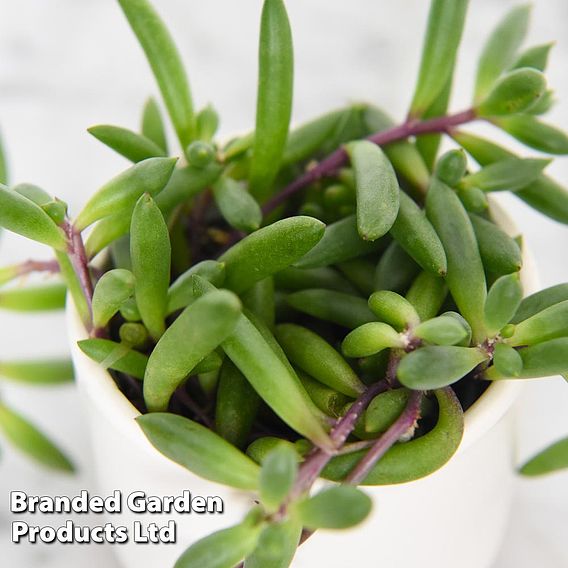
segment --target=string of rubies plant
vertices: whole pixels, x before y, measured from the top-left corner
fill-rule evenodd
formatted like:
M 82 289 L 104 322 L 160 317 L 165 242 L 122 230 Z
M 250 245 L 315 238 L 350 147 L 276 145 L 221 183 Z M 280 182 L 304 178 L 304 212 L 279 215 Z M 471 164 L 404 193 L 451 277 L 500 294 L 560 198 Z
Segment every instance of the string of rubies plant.
M 261 20 L 256 126 L 254 132 L 221 145 L 215 139 L 219 119 L 211 105 L 194 114 L 189 85 L 177 51 L 161 20 L 146 0 L 118 0 L 151 65 L 184 156 L 170 159 L 160 111 L 153 99 L 144 108 L 141 133 L 103 124 L 88 132 L 135 164 L 100 188 L 73 221 L 65 204 L 33 185 L 18 185 L 0 190 L 0 226 L 54 248 L 57 264 L 29 262 L 2 270 L 3 284 L 33 270 L 58 271 L 91 338 L 78 342 L 83 352 L 111 371 L 119 387 L 140 410 L 139 425 L 158 451 L 206 479 L 259 493 L 259 503 L 240 525 L 217 532 L 191 546 L 178 560 L 176 568 L 289 567 L 298 544 L 317 529 L 351 527 L 367 517 L 372 503 L 357 486 L 402 483 L 428 475 L 446 463 L 457 449 L 463 433 L 463 413 L 494 380 L 547 376 L 568 372 L 568 285 L 555 286 L 524 299 L 519 276 L 522 241 L 509 237 L 494 221 L 489 192 L 510 191 L 540 212 L 568 224 L 568 192 L 543 173 L 550 159 L 519 157 L 489 141 L 460 130 L 475 119 L 489 122 L 531 147 L 548 154 L 568 154 L 567 135 L 538 119 L 554 102 L 544 77 L 550 44 L 519 51 L 528 23 L 529 7 L 514 8 L 491 35 L 480 58 L 472 108 L 456 114 L 447 114 L 455 63 L 468 5 L 466 0 L 433 0 L 417 84 L 407 120 L 399 126 L 373 104 L 355 105 L 329 113 L 289 132 L 293 84 L 292 38 L 283 0 L 265 0 Z M 39 308 L 63 303 L 60 284 L 47 287 L 2 289 L 0 306 Z M 522 472 L 536 475 L 568 465 L 568 442 L 564 441 L 527 463 Z M 14 425 L 11 433 L 32 456 L 45 455 L 47 444 Z M 310 490 L 318 476 L 339 483 L 310 497 Z M 458 147 L 437 158 L 442 134 L 452 139 Z M 38 370 L 21 364 L 19 375 L 33 378 Z M 0 425 L 10 433 L 10 421 L 1 410 Z M 481 166 L 468 165 L 466 152 Z M 105 251 L 95 269 L 91 261 Z

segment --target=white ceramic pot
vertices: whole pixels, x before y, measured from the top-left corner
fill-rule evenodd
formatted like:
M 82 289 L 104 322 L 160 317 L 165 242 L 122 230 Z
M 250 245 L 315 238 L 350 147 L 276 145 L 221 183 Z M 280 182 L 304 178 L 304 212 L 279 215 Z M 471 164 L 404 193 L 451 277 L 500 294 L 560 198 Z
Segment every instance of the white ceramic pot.
M 293 564 L 293 568 L 346 568 L 350 566 L 380 568 L 456 568 L 489 568 L 497 552 L 507 521 L 512 494 L 514 473 L 514 418 L 513 405 L 520 387 L 517 381 L 501 381 L 491 385 L 483 395 L 466 413 L 464 438 L 457 453 L 444 468 L 424 479 L 402 485 L 364 488 L 374 501 L 373 511 L 365 523 L 349 531 L 319 532 L 300 547 Z M 109 515 L 108 522 L 132 528 L 134 522 L 165 524 L 173 518 L 177 526 L 177 544 L 118 544 L 113 547 L 124 568 L 170 568 L 184 549 L 198 539 L 212 532 L 236 523 L 242 518 L 253 502 L 254 495 L 213 483 L 200 478 L 159 454 L 147 440 L 134 420 L 139 414 L 118 389 L 110 375 L 83 354 L 75 344 L 87 335 L 74 309 L 71 305 L 68 311 L 69 334 L 79 387 L 88 417 L 94 456 L 94 471 L 98 494 L 109 495 L 118 489 L 126 496 L 137 490 L 156 496 L 179 495 L 188 488 L 194 495 L 222 497 L 225 505 L 224 514 L 135 514 L 126 509 L 121 515 Z M 522 276 L 526 293 L 534 292 L 538 284 L 531 259 L 526 257 Z M 515 232 L 510 219 L 502 212 L 498 212 L 500 226 L 511 232 Z

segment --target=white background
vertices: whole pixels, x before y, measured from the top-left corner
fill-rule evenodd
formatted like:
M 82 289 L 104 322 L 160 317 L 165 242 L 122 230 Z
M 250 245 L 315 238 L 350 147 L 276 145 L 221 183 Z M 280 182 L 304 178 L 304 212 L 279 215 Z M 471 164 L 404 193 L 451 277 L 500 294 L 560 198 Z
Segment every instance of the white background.
M 144 99 L 156 90 L 144 58 L 114 0 L 0 0 L 0 127 L 9 152 L 12 182 L 34 182 L 68 202 L 75 213 L 89 194 L 128 164 L 89 136 L 84 128 L 102 122 L 136 128 Z M 428 3 L 424 0 L 287 0 L 296 48 L 295 120 L 299 121 L 351 100 L 369 100 L 386 107 L 394 116 L 403 117 L 413 88 Z M 254 116 L 257 34 L 261 0 L 156 0 L 156 5 L 171 29 L 188 67 L 197 107 L 212 101 L 223 117 L 222 130 L 225 134 L 250 128 Z M 35 420 L 75 456 L 83 470 L 79 478 L 62 478 L 35 467 L 4 447 L 0 472 L 0 545 L 2 565 L 18 568 L 92 566 L 114 567 L 105 547 L 13 546 L 9 544 L 8 491 L 16 488 L 33 493 L 72 493 L 88 485 L 87 436 L 73 387 L 38 390 L 0 384 L 1 395 Z M 568 473 L 539 480 L 520 481 L 509 532 L 495 568 L 567 567 L 568 555 L 565 544 L 568 504 Z M 560 378 L 528 383 L 520 408 L 519 460 L 568 432 L 568 386 Z M 549 120 L 568 129 L 568 3 L 564 0 L 535 0 L 530 44 L 556 40 L 548 76 L 560 99 Z M 568 280 L 567 228 L 542 217 L 511 196 L 504 201 L 522 229 L 537 260 L 543 286 Z M 1 313 L 0 318 L 0 358 L 66 353 L 66 342 L 62 316 L 30 317 Z M 505 0 L 472 0 L 461 56 L 453 107 L 457 110 L 467 106 L 471 92 L 476 58 L 488 31 L 513 3 Z M 1 264 L 45 256 L 45 251 L 4 233 L 0 246 Z M 548 170 L 568 186 L 568 160 L 558 159 Z

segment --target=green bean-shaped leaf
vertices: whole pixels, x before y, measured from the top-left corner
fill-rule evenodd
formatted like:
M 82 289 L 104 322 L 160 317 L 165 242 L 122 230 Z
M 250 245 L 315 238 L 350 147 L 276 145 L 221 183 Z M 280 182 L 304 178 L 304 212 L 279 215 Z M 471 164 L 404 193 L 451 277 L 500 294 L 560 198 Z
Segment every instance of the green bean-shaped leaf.
M 438 317 L 427 320 L 416 327 L 413 332 L 415 336 L 428 342 L 438 345 L 444 345 L 448 346 L 460 344 L 469 336 L 469 330 L 464 327 L 464 325 L 455 318 L 447 315 L 443 315 Z
M 514 116 L 506 117 L 501 117 L 494 120 L 495 124 L 524 144 L 540 151 L 551 154 L 564 155 L 568 154 L 568 135 L 564 132 L 549 124 L 544 123 L 534 116 L 529 114 L 522 114 Z
M 193 276 L 198 275 L 204 278 L 210 282 L 215 286 L 222 286 L 225 274 L 225 267 L 223 263 L 212 260 L 206 260 L 196 264 L 183 273 L 173 282 L 168 291 L 168 315 L 187 306 L 194 301 L 195 297 L 193 293 Z
M 298 376 L 311 399 L 318 408 L 328 416 L 338 417 L 342 414 L 342 410 L 349 401 L 349 397 L 333 389 L 314 379 L 299 369 L 296 369 Z
M 274 285 L 272 276 L 256 283 L 252 288 L 245 293 L 242 299 L 246 308 L 265 324 L 268 328 L 273 329 L 275 321 L 275 302 Z
M 467 176 L 461 182 L 460 186 L 465 188 L 470 187 L 476 187 L 484 191 L 488 192 L 508 190 L 509 191 L 515 191 L 523 188 L 537 179 L 545 168 L 550 164 L 551 160 L 547 159 L 529 159 L 509 158 L 494 163 L 487 166 L 475 173 Z
M 503 276 L 496 280 L 489 290 L 484 308 L 486 325 L 490 334 L 495 334 L 510 321 L 516 312 L 522 300 L 522 288 L 518 272 L 512 274 Z
M 438 421 L 432 430 L 425 435 L 407 442 L 394 445 L 376 464 L 362 484 L 367 485 L 387 485 L 407 482 L 427 476 L 443 466 L 452 456 L 458 448 L 463 435 L 464 423 L 463 413 L 459 400 L 450 388 L 435 391 L 439 409 Z M 362 451 L 333 458 L 323 472 L 323 477 L 336 481 L 342 480 L 366 454 Z
M 518 244 L 495 224 L 475 214 L 470 214 L 470 219 L 478 242 L 479 250 L 483 264 L 487 272 L 497 275 L 504 275 L 519 271 L 522 266 L 522 254 Z
M 98 363 L 109 361 L 111 357 L 114 358 L 114 353 L 119 355 L 108 367 L 108 368 L 125 373 L 137 379 L 143 380 L 148 361 L 148 357 L 144 354 L 132 349 L 127 348 L 123 350 L 123 345 L 107 339 L 94 338 L 79 341 L 78 346 L 86 355 Z
M 133 274 L 129 271 L 124 269 L 113 269 L 103 275 L 97 283 L 93 296 L 92 304 L 93 316 L 93 324 L 97 327 L 104 327 L 118 311 L 123 303 L 134 293 L 135 281 Z
M 403 294 L 420 271 L 420 267 L 408 254 L 397 241 L 393 241 L 389 245 L 380 259 L 377 265 L 375 273 L 375 290 L 390 290 Z
M 544 73 L 546 69 L 551 48 L 555 45 L 553 42 L 545 44 L 538 45 L 527 49 L 520 54 L 515 62 L 510 69 L 516 69 L 529 67 L 534 68 Z
M 368 254 L 380 249 L 383 245 L 382 240 L 377 240 L 373 242 L 366 241 L 361 238 L 357 230 L 357 224 L 355 214 L 327 226 L 324 235 L 316 246 L 307 254 L 294 264 L 296 267 L 305 268 L 311 268 L 327 266 L 340 262 Z
M 519 471 L 522 475 L 529 476 L 537 476 L 552 473 L 563 469 L 568 468 L 568 438 L 565 438 L 549 446 L 524 464 Z
M 494 368 L 490 368 L 486 374 L 490 379 L 492 376 L 499 377 L 516 378 L 520 376 L 523 366 L 523 360 L 517 349 L 503 343 L 497 343 L 494 347 L 493 362 Z
M 245 520 L 243 523 L 214 533 L 198 541 L 189 547 L 176 562 L 174 568 L 232 568 L 247 556 L 253 552 L 257 545 L 263 525 L 259 523 L 253 524 Z
M 37 285 L 19 288 L 14 288 L 4 289 L 0 291 L 0 309 L 24 312 L 31 312 L 59 310 L 65 308 L 65 303 L 67 290 L 65 285 L 61 283 L 55 283 L 53 284 Z
M 376 319 L 364 299 L 350 294 L 321 289 L 307 289 L 296 292 L 286 297 L 287 303 L 297 310 L 322 320 L 327 321 L 352 329 Z
M 439 275 L 445 275 L 447 268 L 446 256 L 441 242 L 430 222 L 417 204 L 407 195 L 400 190 L 400 208 L 396 219 L 390 231 L 391 235 L 418 264 L 424 269 Z
M 215 291 L 197 300 L 183 311 L 163 335 L 150 356 L 144 379 L 144 397 L 149 411 L 160 411 L 166 409 L 170 398 L 177 387 L 184 381 L 195 366 L 229 336 L 233 331 L 241 312 L 241 303 L 235 295 L 227 291 Z
M 121 127 L 110 125 L 97 125 L 88 129 L 88 132 L 104 144 L 129 160 L 136 163 L 152 157 L 163 157 L 166 155 L 163 149 L 157 145 L 150 139 L 145 136 Z
M 119 211 L 127 212 L 144 193 L 154 195 L 165 187 L 172 174 L 177 158 L 149 158 L 131 167 L 114 178 L 98 190 L 87 203 L 75 221 L 75 225 L 80 231 L 94 222 L 104 217 L 115 214 Z
M 538 343 L 559 337 L 568 336 L 568 301 L 564 301 L 553 305 L 530 317 L 522 321 L 516 325 L 513 335 L 506 341 L 510 344 L 516 346 L 533 344 Z
M 74 377 L 73 365 L 69 359 L 47 359 L 45 360 L 17 361 L 0 361 L 0 376 L 12 381 L 30 384 L 42 385 L 55 384 L 73 381 Z
M 358 290 L 364 295 L 367 296 L 374 291 L 374 283 L 375 263 L 370 260 L 359 258 L 339 263 L 337 267 L 354 286 Z
M 273 275 L 275 283 L 277 288 L 292 291 L 298 291 L 313 288 L 332 290 L 349 293 L 355 292 L 354 287 L 334 269 L 327 267 L 304 269 L 293 267 L 289 267 Z
M 547 87 L 545 77 L 541 72 L 531 68 L 525 68 L 512 71 L 500 78 L 488 95 L 477 107 L 477 112 L 481 117 L 501 116 L 524 112 L 534 105 L 545 94 Z
M 397 388 L 381 393 L 372 400 L 365 413 L 365 431 L 374 433 L 386 431 L 405 409 L 407 405 L 410 394 L 410 390 L 403 388 Z
M 32 201 L 18 193 L 0 185 L 0 226 L 10 231 L 35 241 L 42 243 L 59 250 L 65 250 L 68 243 L 64 233 L 41 207 Z
M 40 206 L 44 205 L 50 202 L 53 198 L 44 190 L 38 186 L 33 184 L 25 183 L 21 183 L 10 188 L 17 193 L 25 197 Z
M 160 90 L 182 148 L 186 147 L 192 140 L 194 132 L 194 125 L 193 106 L 189 84 L 180 56 L 171 36 L 157 13 L 147 0 L 118 0 L 121 7 L 129 23 L 146 55 Z
M 276 330 L 276 337 L 291 362 L 299 367 L 314 378 L 339 392 L 355 398 L 365 390 L 364 385 L 341 355 L 328 343 L 318 335 L 310 330 L 301 326 L 293 324 L 280 324 Z
M 355 174 L 357 198 L 357 226 L 359 235 L 365 240 L 373 241 L 382 236 L 392 227 L 397 215 L 399 207 L 399 194 L 398 181 L 392 165 L 380 147 L 368 141 L 358 141 L 350 143 L 346 146 Z
M 241 292 L 249 288 L 257 282 L 285 268 L 298 261 L 319 242 L 324 233 L 324 224 L 311 217 L 296 216 L 278 221 L 261 229 L 246 237 L 223 254 L 218 260 L 225 263 L 226 275 L 225 286 L 237 292 Z
M 418 275 L 412 284 L 406 295 L 406 299 L 413 305 L 421 320 L 424 321 L 431 319 L 438 314 L 443 304 L 448 292 L 446 283 L 443 279 L 430 272 L 424 271 Z
M 143 136 L 151 141 L 157 146 L 167 155 L 168 147 L 165 129 L 160 110 L 157 103 L 154 98 L 150 97 L 146 102 L 143 109 L 141 124 L 141 131 Z
M 44 466 L 54 469 L 67 472 L 74 472 L 74 466 L 64 453 L 35 426 L 20 414 L 13 410 L 3 403 L 0 403 L 0 432 L 9 442 L 13 446 L 26 455 Z
M 403 348 L 405 344 L 404 340 L 396 330 L 388 324 L 381 322 L 370 322 L 356 328 L 346 336 L 342 343 L 342 352 L 347 357 L 367 357 L 388 348 Z
M 269 524 L 263 531 L 259 539 L 257 547 L 252 554 L 245 559 L 245 568 L 289 568 L 299 543 L 302 530 L 301 522 L 295 519 L 290 518 L 284 521 Z
M 527 319 L 549 307 L 564 301 L 568 300 L 568 284 L 560 284 L 542 290 L 524 298 L 521 303 L 511 322 L 515 324 Z
M 529 22 L 530 10 L 530 5 L 521 5 L 512 9 L 493 31 L 485 45 L 479 61 L 475 86 L 475 100 L 478 102 L 486 96 L 499 76 L 513 63 L 518 50 L 526 34 Z
M 345 485 L 325 489 L 314 496 L 299 503 L 295 508 L 299 515 L 304 526 L 311 529 L 323 528 L 328 529 L 344 529 L 352 527 L 362 522 L 370 513 L 372 506 L 372 501 L 367 495 L 357 488 Z
M 397 370 L 397 376 L 402 384 L 413 389 L 429 390 L 450 385 L 457 381 L 466 375 L 478 365 L 488 359 L 488 355 L 478 348 L 471 348 L 455 346 L 428 346 L 416 350 L 403 358 Z
M 213 185 L 213 192 L 216 203 L 223 216 L 228 223 L 235 228 L 243 231 L 250 232 L 259 228 L 262 220 L 262 213 L 258 204 L 251 194 L 246 190 L 242 184 L 228 177 L 222 177 Z
M 444 88 L 452 73 L 463 30 L 468 4 L 468 0 L 433 0 L 431 4 L 427 30 L 424 42 L 419 75 L 410 111 L 413 116 L 421 116 L 434 101 Z
M 434 172 L 437 178 L 450 187 L 455 187 L 465 175 L 467 171 L 467 159 L 465 153 L 462 149 L 455 149 L 447 152 L 437 161 Z
M 443 183 L 434 178 L 427 195 L 426 204 L 427 214 L 442 242 L 446 253 L 448 268 L 446 280 L 451 293 L 461 312 L 471 325 L 475 341 L 481 341 L 485 335 L 483 315 L 483 307 L 486 295 L 486 285 L 483 267 L 475 234 L 467 214 L 457 195 Z
M 389 323 L 399 330 L 402 330 L 408 327 L 415 327 L 420 322 L 419 317 L 411 303 L 403 297 L 396 293 L 388 290 L 382 290 L 372 294 L 368 300 L 368 304 L 372 312 L 381 320 Z
M 150 413 L 138 417 L 137 421 L 144 433 L 150 441 L 162 454 L 196 474 L 208 480 L 242 489 L 251 490 L 257 489 L 260 469 L 255 463 L 232 445 L 209 429 L 186 418 L 170 413 Z
M 292 36 L 285 6 L 282 0 L 265 0 L 262 12 L 259 51 L 259 69 L 256 116 L 256 126 L 250 177 L 250 187 L 252 195 L 261 202 L 270 195 L 273 183 L 280 165 L 287 138 L 292 106 L 293 90 L 293 53 Z
M 275 512 L 285 500 L 293 486 L 298 472 L 297 455 L 296 451 L 285 445 L 279 445 L 270 452 L 266 457 L 262 465 L 260 476 L 260 499 L 269 512 Z
M 561 337 L 519 349 L 518 352 L 522 360 L 522 370 L 513 378 L 536 378 L 559 375 L 568 373 L 568 337 Z M 490 372 L 486 376 L 491 379 L 512 378 L 497 373 L 493 374 Z M 489 371 L 493 371 L 493 366 Z
M 259 407 L 260 398 L 246 379 L 230 360 L 225 360 L 220 372 L 216 398 L 215 423 L 217 433 L 237 447 L 243 447 L 249 435 Z
M 209 104 L 199 111 L 196 116 L 196 133 L 199 140 L 206 142 L 211 142 L 217 131 L 219 126 L 219 116 L 216 110 L 211 104 Z
M 170 277 L 171 251 L 168 228 L 158 207 L 149 195 L 143 195 L 137 203 L 132 215 L 130 235 L 130 249 L 132 264 L 132 269 L 135 279 L 135 297 L 143 322 L 154 339 L 158 340 L 165 331 L 165 319 L 168 301 L 167 297 Z

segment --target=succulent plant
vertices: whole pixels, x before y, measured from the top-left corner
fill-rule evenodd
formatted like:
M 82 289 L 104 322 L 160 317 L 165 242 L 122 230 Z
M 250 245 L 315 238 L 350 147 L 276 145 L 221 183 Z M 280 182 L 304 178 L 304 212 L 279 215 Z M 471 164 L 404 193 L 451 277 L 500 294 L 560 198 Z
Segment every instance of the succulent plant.
M 161 108 L 152 98 L 144 106 L 140 132 L 110 125 L 90 127 L 89 133 L 134 164 L 96 191 L 76 217 L 70 218 L 66 204 L 30 183 L 0 188 L 0 226 L 53 248 L 54 261 L 30 261 L 0 270 L 0 308 L 35 311 L 63 306 L 66 289 L 90 336 L 78 346 L 110 373 L 141 414 L 136 421 L 158 451 L 205 479 L 258 493 L 259 503 L 239 525 L 213 534 L 191 546 L 178 560 L 176 568 L 286 567 L 291 563 L 297 546 L 317 529 L 340 529 L 356 525 L 368 515 L 372 502 L 357 486 L 403 483 L 428 475 L 445 464 L 459 447 L 464 427 L 463 413 L 493 381 L 568 374 L 568 285 L 562 284 L 524 298 L 520 275 L 523 245 L 520 236 L 507 234 L 496 222 L 491 192 L 508 191 L 553 220 L 568 224 L 568 192 L 545 173 L 549 158 L 523 157 L 467 131 L 467 124 L 483 120 L 543 154 L 568 154 L 568 136 L 540 118 L 554 102 L 544 76 L 550 45 L 521 49 L 529 18 L 528 6 L 515 7 L 488 38 L 480 58 L 471 109 L 448 113 L 454 70 L 468 5 L 467 0 L 432 0 L 418 80 L 407 117 L 399 124 L 373 104 L 356 104 L 337 109 L 290 130 L 293 84 L 292 36 L 283 0 L 265 0 L 261 16 L 256 124 L 251 132 L 222 143 L 217 137 L 219 118 L 210 104 L 195 112 L 184 66 L 167 29 L 147 0 L 118 0 L 150 63 L 179 144 L 179 157 L 170 157 Z M 68 463 L 41 434 L 1 404 L 0 427 L 12 441 L 46 464 L 67 467 Z M 0 362 L 1 375 L 43 383 L 72 376 L 67 362 Z M 521 471 L 531 476 L 568 466 L 568 443 L 563 440 L 524 466 Z M 21 288 L 9 283 L 35 270 L 60 274 L 53 284 Z M 319 476 L 339 483 L 312 496 L 309 491 Z M 441 138 L 453 141 L 454 148 L 439 156 Z

